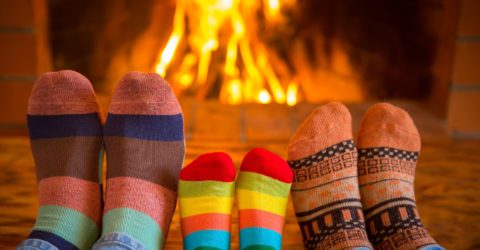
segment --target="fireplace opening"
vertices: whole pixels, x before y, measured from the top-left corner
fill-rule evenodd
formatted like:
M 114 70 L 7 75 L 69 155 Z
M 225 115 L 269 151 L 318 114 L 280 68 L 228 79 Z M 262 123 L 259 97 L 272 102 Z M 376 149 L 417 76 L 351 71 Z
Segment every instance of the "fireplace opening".
M 165 77 L 172 85 L 179 96 L 198 100 L 215 99 L 224 104 L 259 103 L 278 103 L 292 106 L 300 102 L 316 103 L 328 101 L 360 102 L 365 100 L 393 98 L 428 99 L 432 94 L 436 78 L 433 70 L 438 51 L 437 42 L 442 30 L 440 17 L 446 7 L 440 0 L 418 1 L 354 1 L 272 0 L 254 1 L 225 0 L 113 1 L 61 1 L 51 0 L 49 4 L 51 39 L 54 67 L 74 69 L 85 74 L 99 90 L 109 93 L 123 74 L 131 70 L 154 71 Z

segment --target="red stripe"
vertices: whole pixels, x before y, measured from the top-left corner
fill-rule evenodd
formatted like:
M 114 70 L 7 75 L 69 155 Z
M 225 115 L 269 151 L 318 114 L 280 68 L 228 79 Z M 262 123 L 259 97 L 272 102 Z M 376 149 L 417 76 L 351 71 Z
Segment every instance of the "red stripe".
M 129 177 L 117 177 L 113 178 L 107 179 L 106 197 L 104 213 L 105 214 L 109 211 L 116 208 L 129 208 L 143 213 L 149 216 L 159 224 L 165 235 L 168 230 L 175 209 L 177 193 L 174 192 L 160 185 L 140 179 Z
M 221 152 L 216 152 L 212 153 L 204 154 L 197 158 L 191 163 L 183 168 L 180 173 L 180 179 L 190 181 L 206 181 L 210 180 L 227 182 L 231 182 L 235 180 L 235 170 L 233 162 L 230 156 L 225 153 Z
M 181 224 L 183 236 L 185 237 L 191 233 L 198 231 L 205 230 L 222 230 L 230 232 L 231 219 L 231 215 L 223 214 L 209 213 L 211 214 L 203 214 L 186 217 L 181 219 Z
M 292 183 L 293 178 L 293 174 L 289 166 L 286 161 L 277 155 L 271 152 L 261 148 L 256 148 L 248 152 L 242 162 L 240 169 L 242 171 L 246 171 L 253 172 L 268 176 L 277 180 L 281 181 L 285 183 Z
M 239 210 L 239 229 L 247 228 L 252 227 L 257 227 L 266 228 L 277 232 L 281 235 L 284 225 L 284 217 L 268 212 L 259 210 L 251 209 L 247 209 L 243 210 Z
M 39 196 L 40 206 L 53 205 L 60 206 L 76 210 L 84 214 L 97 224 L 101 221 L 101 198 L 100 187 L 98 183 L 67 176 L 58 176 L 56 177 L 51 177 L 43 179 L 39 182 Z

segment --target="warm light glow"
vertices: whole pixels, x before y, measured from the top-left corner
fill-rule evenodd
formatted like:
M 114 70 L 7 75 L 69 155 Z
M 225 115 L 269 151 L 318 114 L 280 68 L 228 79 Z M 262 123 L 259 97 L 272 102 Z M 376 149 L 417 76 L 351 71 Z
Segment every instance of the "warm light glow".
M 229 104 L 239 104 L 245 102 L 272 103 L 287 103 L 286 84 L 291 76 L 287 74 L 279 77 L 269 58 L 269 50 L 255 30 L 255 18 L 257 11 L 263 11 L 267 22 L 271 25 L 276 25 L 282 18 L 281 10 L 283 2 L 291 4 L 294 0 L 263 0 L 263 4 L 257 0 L 177 0 L 172 33 L 165 47 L 159 55 L 156 65 L 156 72 L 164 77 L 168 75 L 177 89 L 184 90 L 192 88 L 200 93 L 201 99 L 205 96 L 218 80 L 222 81 L 220 89 L 220 101 Z M 223 62 L 217 58 L 225 52 Z M 174 61 L 175 69 L 168 69 Z M 218 72 L 219 65 L 223 69 Z
M 287 101 L 286 101 L 288 106 L 293 106 L 297 103 L 297 99 L 298 85 L 295 83 L 290 83 L 287 89 Z
M 263 89 L 259 92 L 258 97 L 258 101 L 263 104 L 266 104 L 271 102 L 271 97 L 267 90 Z

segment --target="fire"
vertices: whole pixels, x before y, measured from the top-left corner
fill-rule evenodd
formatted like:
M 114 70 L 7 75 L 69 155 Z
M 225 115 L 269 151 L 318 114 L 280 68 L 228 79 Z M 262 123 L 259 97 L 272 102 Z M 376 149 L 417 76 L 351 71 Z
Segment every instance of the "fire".
M 282 10 L 285 6 L 292 6 L 294 0 L 192 0 L 177 0 L 172 33 L 163 50 L 159 54 L 155 68 L 157 73 L 165 77 L 169 77 L 181 91 L 191 88 L 200 92 L 205 96 L 212 87 L 214 79 L 220 80 L 221 84 L 219 97 L 221 102 L 234 105 L 247 102 L 270 103 L 285 103 L 291 106 L 297 103 L 298 85 L 289 83 L 291 79 L 280 78 L 272 65 L 267 47 L 253 30 L 252 25 L 258 25 L 252 21 L 259 10 L 263 12 L 267 25 L 279 25 L 283 17 Z M 224 54 L 223 59 L 218 62 L 218 56 Z

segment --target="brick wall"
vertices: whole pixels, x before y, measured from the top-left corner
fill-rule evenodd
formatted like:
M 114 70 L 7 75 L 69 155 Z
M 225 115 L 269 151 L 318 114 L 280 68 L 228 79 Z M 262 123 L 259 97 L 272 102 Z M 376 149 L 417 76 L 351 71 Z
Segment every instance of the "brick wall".
M 480 40 L 480 0 L 463 0 L 460 8 L 457 40 L 456 38 L 455 54 L 453 66 L 452 81 L 450 89 L 449 101 L 447 119 L 447 126 L 452 136 L 457 137 L 480 138 Z
M 0 134 L 22 134 L 26 132 L 25 119 L 28 97 L 34 82 L 38 75 L 51 69 L 50 54 L 48 42 L 47 11 L 46 0 L 2 0 L 0 3 Z

